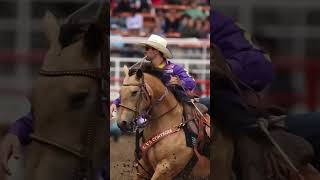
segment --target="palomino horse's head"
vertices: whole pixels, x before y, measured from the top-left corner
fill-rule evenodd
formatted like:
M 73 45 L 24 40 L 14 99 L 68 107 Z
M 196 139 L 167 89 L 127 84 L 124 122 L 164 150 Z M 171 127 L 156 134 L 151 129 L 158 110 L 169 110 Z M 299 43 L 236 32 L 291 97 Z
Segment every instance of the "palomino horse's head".
M 65 23 L 60 26 L 55 18 L 51 13 L 47 13 L 43 21 L 45 33 L 49 42 L 49 48 L 40 71 L 40 76 L 35 82 L 31 100 L 34 118 L 34 132 L 31 136 L 33 140 L 28 151 L 27 162 L 26 179 L 31 180 L 65 180 L 86 179 L 95 180 L 97 172 L 102 166 L 107 157 L 107 136 L 106 136 L 108 125 L 107 120 L 102 118 L 101 87 L 100 83 L 102 78 L 100 62 L 106 44 L 105 17 L 107 5 L 101 2 L 91 2 L 70 16 Z
M 118 115 L 117 123 L 121 130 L 126 131 L 130 131 L 134 130 L 136 123 L 137 118 L 141 115 L 147 115 L 146 110 L 150 107 L 153 96 L 153 92 L 151 89 L 149 84 L 145 82 L 145 76 L 151 76 L 148 74 L 144 74 L 142 70 L 138 69 L 134 74 L 129 73 L 129 69 L 125 65 L 124 67 L 125 77 L 120 91 L 121 103 L 119 110 Z M 162 82 L 159 80 L 160 84 Z

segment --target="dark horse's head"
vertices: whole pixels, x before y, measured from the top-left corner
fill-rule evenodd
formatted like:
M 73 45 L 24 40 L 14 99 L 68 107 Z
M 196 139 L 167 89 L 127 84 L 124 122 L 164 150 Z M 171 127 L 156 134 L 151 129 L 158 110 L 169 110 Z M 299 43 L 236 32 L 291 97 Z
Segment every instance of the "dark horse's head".
M 101 116 L 102 112 L 102 105 L 100 97 L 101 90 L 100 83 L 101 78 L 100 67 L 101 52 L 106 48 L 107 37 L 105 29 L 107 9 L 107 3 L 95 1 L 88 4 L 71 15 L 60 26 L 55 17 L 51 13 L 47 13 L 43 19 L 44 31 L 49 42 L 49 49 L 46 55 L 38 78 L 35 82 L 31 100 L 34 118 L 34 132 L 31 136 L 33 140 L 30 146 L 27 156 L 27 164 L 26 179 L 31 180 L 66 180 L 85 179 L 95 180 L 97 172 L 102 166 L 107 157 L 107 134 L 108 121 Z

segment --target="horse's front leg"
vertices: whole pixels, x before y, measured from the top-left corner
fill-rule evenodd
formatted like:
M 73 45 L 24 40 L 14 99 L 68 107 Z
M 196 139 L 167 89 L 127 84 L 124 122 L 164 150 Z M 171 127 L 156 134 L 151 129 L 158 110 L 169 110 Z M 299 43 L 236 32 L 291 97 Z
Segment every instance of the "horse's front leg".
M 142 180 L 151 179 L 153 175 L 153 169 L 152 169 L 150 164 L 148 164 L 145 160 L 141 159 L 140 161 L 139 159 L 139 164 L 135 164 L 136 168 L 136 175 L 134 179 L 135 180 Z
M 167 161 L 164 161 L 158 164 L 157 165 L 154 173 L 151 179 L 152 180 L 171 180 L 175 177 L 176 173 L 174 169 L 171 164 Z

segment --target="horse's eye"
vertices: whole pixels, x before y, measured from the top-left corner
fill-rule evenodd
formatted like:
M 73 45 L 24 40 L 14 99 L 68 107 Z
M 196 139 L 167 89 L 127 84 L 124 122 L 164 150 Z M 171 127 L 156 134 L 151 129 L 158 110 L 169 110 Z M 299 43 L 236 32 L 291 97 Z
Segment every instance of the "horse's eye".
M 132 94 L 132 96 L 136 96 L 138 92 L 139 91 L 133 91 Z
M 80 92 L 82 93 L 78 93 L 71 95 L 70 100 L 70 106 L 72 109 L 76 109 L 80 108 L 85 104 L 85 100 L 87 99 L 89 93 L 87 92 Z

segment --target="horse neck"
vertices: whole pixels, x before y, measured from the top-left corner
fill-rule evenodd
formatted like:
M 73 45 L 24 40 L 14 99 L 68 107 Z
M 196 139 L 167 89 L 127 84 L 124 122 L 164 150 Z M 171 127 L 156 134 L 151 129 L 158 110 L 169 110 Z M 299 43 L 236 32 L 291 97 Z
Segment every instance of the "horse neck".
M 160 103 L 156 103 L 157 99 L 162 96 L 165 91 L 165 87 L 161 82 L 161 85 L 159 85 L 151 84 L 152 89 L 154 94 L 154 98 L 152 103 L 155 104 L 150 113 L 151 117 L 144 130 L 145 133 L 144 133 L 146 137 L 154 135 L 155 133 L 159 133 L 171 128 L 180 124 L 182 120 L 182 107 L 173 94 L 169 91 L 168 90 L 168 94 L 165 97 Z M 164 115 L 162 114 L 167 113 Z

